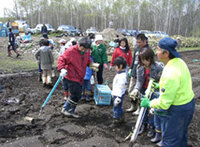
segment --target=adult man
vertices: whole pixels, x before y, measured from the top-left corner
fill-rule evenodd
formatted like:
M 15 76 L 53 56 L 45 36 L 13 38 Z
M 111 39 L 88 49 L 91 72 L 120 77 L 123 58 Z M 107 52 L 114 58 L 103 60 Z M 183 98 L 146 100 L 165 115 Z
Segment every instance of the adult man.
M 188 68 L 184 61 L 180 57 L 179 53 L 174 49 L 177 45 L 176 40 L 166 37 L 159 41 L 159 44 L 157 49 L 157 53 L 158 59 L 164 63 L 165 65 L 159 84 L 160 86 L 160 94 L 159 98 L 151 101 L 147 98 L 144 98 L 141 102 L 141 107 L 148 107 L 167 110 L 168 114 L 165 116 L 163 116 L 162 125 L 162 137 L 163 141 L 162 143 L 164 147 L 187 147 L 187 133 L 188 127 L 192 119 L 194 111 L 195 103 L 194 98 L 194 94 L 192 88 L 192 82 L 190 73 Z
M 11 49 L 18 55 L 16 57 L 20 56 L 20 55 L 16 49 L 15 46 L 15 40 L 14 33 L 13 33 L 11 28 L 9 28 L 8 39 L 8 55 L 10 58 L 11 54 Z
M 44 38 L 48 39 L 48 34 L 47 36 L 48 32 L 47 28 L 45 24 L 44 23 L 41 29 L 41 32 Z
M 79 39 L 78 44 L 74 46 L 69 47 L 67 50 L 65 50 L 63 54 L 59 57 L 58 62 L 58 70 L 62 71 L 61 72 L 60 75 L 67 81 L 64 83 L 68 85 L 64 85 L 68 87 L 71 95 L 70 96 L 66 101 L 63 108 L 61 112 L 65 115 L 69 117 L 79 118 L 79 116 L 74 113 L 76 106 L 78 102 L 81 97 L 81 88 L 84 78 L 86 70 L 86 67 L 93 64 L 91 60 L 90 59 L 90 51 L 88 50 L 91 46 L 91 41 L 86 37 L 82 37 L 84 38 Z
M 135 49 L 133 56 L 133 60 L 128 73 L 128 76 L 131 77 L 128 91 L 130 95 L 132 91 L 133 91 L 135 83 L 136 83 L 136 78 L 137 72 L 136 74 L 137 66 L 139 61 L 138 57 L 140 49 L 144 47 L 148 47 L 147 38 L 144 34 L 138 34 L 136 38 L 137 47 Z M 128 112 L 133 112 L 131 111 L 135 110 L 134 106 L 136 102 L 135 103 L 132 99 L 131 101 L 131 107 L 128 109 L 125 110 Z

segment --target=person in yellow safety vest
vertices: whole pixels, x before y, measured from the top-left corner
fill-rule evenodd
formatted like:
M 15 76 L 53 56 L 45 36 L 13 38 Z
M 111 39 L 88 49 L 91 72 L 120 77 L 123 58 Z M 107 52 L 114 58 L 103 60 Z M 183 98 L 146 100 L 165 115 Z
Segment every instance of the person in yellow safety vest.
M 151 100 L 151 101 L 147 98 L 142 99 L 141 104 L 142 107 L 148 107 L 167 110 L 168 113 L 164 116 L 162 122 L 163 126 L 162 135 L 162 147 L 187 147 L 187 135 L 188 127 L 192 119 L 194 111 L 195 106 L 194 93 L 192 89 L 192 82 L 190 73 L 188 68 L 185 62 L 181 59 L 179 54 L 175 48 L 177 44 L 176 40 L 166 37 L 159 41 L 159 44 L 157 48 L 157 53 L 158 59 L 164 63 L 165 65 L 159 84 L 160 86 L 160 95 L 158 99 Z

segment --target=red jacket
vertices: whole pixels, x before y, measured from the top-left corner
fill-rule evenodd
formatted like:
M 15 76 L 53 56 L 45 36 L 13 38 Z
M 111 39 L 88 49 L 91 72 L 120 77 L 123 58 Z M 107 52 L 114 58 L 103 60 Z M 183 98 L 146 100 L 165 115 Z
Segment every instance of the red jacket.
M 132 62 L 132 58 L 133 60 L 132 55 L 131 50 L 130 50 L 126 53 L 122 51 L 118 46 L 114 51 L 114 53 L 113 53 L 110 65 L 113 66 L 114 66 L 114 60 L 118 57 L 120 56 L 125 58 L 127 62 L 127 65 L 130 66 Z
M 80 83 L 80 85 L 82 85 L 86 71 L 86 67 L 92 62 L 90 59 L 90 52 L 89 50 L 82 55 L 78 49 L 78 45 L 77 45 L 69 47 L 66 51 L 65 49 L 64 53 L 59 57 L 58 62 L 58 68 L 56 69 L 60 70 L 64 68 L 67 70 L 67 76 L 66 74 L 65 78 L 71 81 L 74 81 Z

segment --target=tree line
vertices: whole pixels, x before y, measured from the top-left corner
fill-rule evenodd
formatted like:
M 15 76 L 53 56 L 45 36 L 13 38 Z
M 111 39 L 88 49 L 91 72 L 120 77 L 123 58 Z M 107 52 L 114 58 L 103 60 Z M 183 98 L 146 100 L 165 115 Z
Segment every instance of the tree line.
M 194 36 L 198 37 L 200 34 L 200 0 L 13 0 L 14 6 L 13 10 L 5 10 L 4 13 L 5 17 L 13 17 L 17 19 L 26 19 L 30 26 L 33 27 L 40 23 L 49 23 L 55 28 L 62 24 L 68 25 L 72 25 L 78 28 L 82 28 L 84 30 L 90 27 L 96 27 L 100 31 L 108 27 L 110 21 L 113 20 L 114 24 L 114 28 L 121 28 L 143 30 L 159 31 L 163 31 L 171 35 L 177 34 L 185 36 Z

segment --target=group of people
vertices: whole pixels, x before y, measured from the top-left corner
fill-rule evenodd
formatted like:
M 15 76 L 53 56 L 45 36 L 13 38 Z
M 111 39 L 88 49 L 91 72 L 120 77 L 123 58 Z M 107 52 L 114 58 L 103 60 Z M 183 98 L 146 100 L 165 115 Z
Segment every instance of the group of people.
M 134 112 L 136 116 L 139 112 L 141 107 L 148 107 L 143 120 L 139 134 L 143 133 L 149 127 L 149 131 L 147 135 L 153 139 L 150 140 L 160 146 L 170 146 L 178 147 L 187 146 L 187 130 L 193 116 L 194 110 L 194 94 L 192 88 L 191 76 L 188 68 L 184 61 L 180 57 L 179 53 L 175 49 L 177 45 L 176 40 L 166 37 L 160 40 L 156 52 L 158 58 L 162 63 L 155 61 L 154 57 L 155 57 L 154 51 L 148 46 L 148 40 L 144 34 L 138 34 L 136 37 L 136 41 L 137 47 L 134 49 L 133 56 L 126 38 L 119 39 L 118 44 L 113 53 L 110 65 L 110 69 L 115 68 L 116 74 L 113 80 L 112 90 L 113 104 L 113 121 L 112 128 L 121 125 L 124 121 L 124 112 L 122 107 L 127 85 L 127 76 L 130 80 L 128 91 L 128 96 L 131 100 L 130 105 L 132 106 L 125 112 Z M 65 103 L 61 111 L 65 116 L 70 117 L 79 118 L 80 116 L 75 113 L 76 107 L 80 99 L 84 97 L 84 95 L 88 100 L 92 92 L 90 80 L 91 76 L 95 71 L 98 84 L 103 84 L 103 68 L 108 69 L 108 62 L 105 45 L 103 43 L 103 39 L 102 35 L 96 35 L 93 42 L 87 37 L 82 37 L 77 41 L 74 39 L 67 43 L 63 38 L 59 41 L 61 48 L 58 60 L 58 70 L 63 79 L 63 84 L 65 96 Z M 47 39 L 44 39 L 40 50 L 36 54 L 37 60 L 40 54 L 41 66 L 43 72 L 42 81 L 47 84 L 52 82 L 50 78 L 52 68 L 53 60 L 52 54 Z M 147 89 L 150 78 L 155 79 L 159 84 L 157 92 L 149 98 L 144 97 L 145 90 Z M 154 109 L 154 116 L 150 117 L 149 112 L 149 108 Z M 51 63 L 51 66 L 43 66 L 47 63 Z M 50 57 L 48 61 L 46 60 L 46 56 Z

